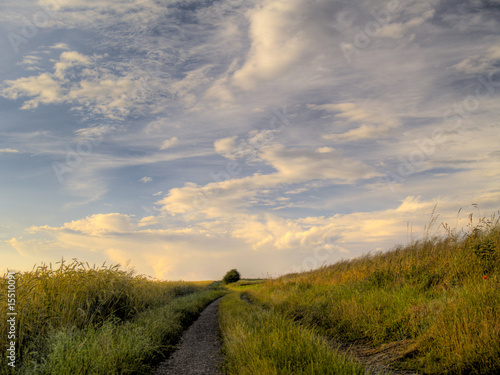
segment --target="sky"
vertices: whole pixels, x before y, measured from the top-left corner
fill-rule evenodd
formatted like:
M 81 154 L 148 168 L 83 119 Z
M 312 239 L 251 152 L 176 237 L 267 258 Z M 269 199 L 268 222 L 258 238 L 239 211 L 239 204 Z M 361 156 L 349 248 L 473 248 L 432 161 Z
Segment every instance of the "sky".
M 2 0 L 0 9 L 0 254 L 2 270 L 30 270 L 36 264 L 75 259 L 92 264 L 119 264 L 138 273 L 165 280 L 217 280 L 234 267 L 245 277 L 268 277 L 315 268 L 443 233 L 443 224 L 458 232 L 483 218 L 497 214 L 500 207 L 500 0 L 157 0 Z

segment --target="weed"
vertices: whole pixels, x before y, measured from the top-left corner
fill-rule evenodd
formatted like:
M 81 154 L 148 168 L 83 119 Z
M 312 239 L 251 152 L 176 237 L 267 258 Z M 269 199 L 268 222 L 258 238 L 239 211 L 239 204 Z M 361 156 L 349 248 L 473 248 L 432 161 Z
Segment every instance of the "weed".
M 233 293 L 223 298 L 220 305 L 220 322 L 226 356 L 225 367 L 225 373 L 229 375 L 252 375 L 256 374 L 269 375 L 288 375 L 292 374 L 303 375 L 343 375 L 368 374 L 367 370 L 361 365 L 355 363 L 346 357 L 331 349 L 327 343 L 319 338 L 313 331 L 297 325 L 272 310 L 266 310 L 242 300 L 237 293 Z
M 74 260 L 68 263 L 63 260 L 57 264 L 35 266 L 32 271 L 16 274 L 17 350 L 17 373 L 37 374 L 100 373 L 130 373 L 132 368 L 141 373 L 140 368 L 121 357 L 140 359 L 146 363 L 177 340 L 188 322 L 192 321 L 206 302 L 220 295 L 217 286 L 207 282 L 201 283 L 169 282 L 153 280 L 144 276 L 134 276 L 132 272 L 123 270 L 118 266 L 93 266 Z M 0 357 L 0 373 L 9 371 L 5 355 Z M 7 312 L 7 298 L 3 292 L 0 296 L 0 309 Z M 5 274 L 0 280 L 0 289 L 7 290 L 7 279 Z M 166 327 L 145 321 L 143 317 L 149 314 L 154 322 L 162 322 Z M 6 319 L 1 319 L 0 332 L 7 332 Z M 5 347 L 7 337 L 3 333 L 0 337 L 0 346 Z M 156 314 L 169 317 L 162 320 Z
M 500 301 L 498 294 L 500 283 L 500 226 L 497 219 L 481 220 L 477 226 L 470 225 L 470 231 L 457 233 L 449 228 L 445 237 L 430 236 L 429 231 L 436 218 L 433 211 L 431 223 L 426 229 L 425 238 L 383 253 L 366 255 L 349 261 L 343 261 L 313 271 L 284 276 L 247 289 L 248 300 L 255 301 L 296 324 L 338 341 L 368 343 L 375 349 L 401 342 L 410 342 L 411 346 L 406 345 L 404 350 L 391 357 L 391 365 L 425 373 L 484 374 L 497 374 L 500 370 Z

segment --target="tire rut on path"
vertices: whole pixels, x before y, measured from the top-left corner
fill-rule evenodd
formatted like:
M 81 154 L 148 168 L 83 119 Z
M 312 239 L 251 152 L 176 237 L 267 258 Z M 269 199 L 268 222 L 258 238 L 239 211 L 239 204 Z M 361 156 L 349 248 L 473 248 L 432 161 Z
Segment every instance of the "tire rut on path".
M 218 312 L 219 298 L 208 305 L 198 318 L 186 331 L 183 335 L 178 348 L 167 360 L 161 363 L 154 374 L 159 375 L 221 375 L 219 368 L 222 362 L 222 356 L 220 352 L 222 345 L 219 335 Z
M 382 345 L 378 348 L 373 348 L 367 344 L 353 343 L 342 343 L 326 336 L 315 335 L 321 340 L 328 344 L 332 348 L 342 354 L 347 354 L 353 360 L 365 366 L 370 373 L 376 375 L 419 375 L 415 372 L 395 369 L 391 368 L 390 364 L 404 352 L 404 348 L 409 342 L 400 341 Z M 247 294 L 241 292 L 240 298 L 247 303 L 254 304 Z

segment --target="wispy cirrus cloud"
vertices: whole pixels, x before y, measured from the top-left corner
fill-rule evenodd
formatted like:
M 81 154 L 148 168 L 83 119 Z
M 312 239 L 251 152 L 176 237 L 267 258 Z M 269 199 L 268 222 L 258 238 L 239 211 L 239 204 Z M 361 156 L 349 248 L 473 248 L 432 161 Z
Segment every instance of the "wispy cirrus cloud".
M 35 109 L 41 104 L 47 105 L 52 104 L 68 103 L 77 106 L 82 106 L 98 114 L 103 114 L 114 119 L 117 115 L 125 115 L 126 93 L 131 91 L 134 87 L 134 83 L 130 78 L 114 75 L 107 69 L 96 69 L 96 61 L 99 57 L 91 57 L 83 55 L 75 51 L 68 51 L 60 54 L 59 58 L 53 67 L 53 73 L 45 72 L 37 75 L 5 81 L 5 86 L 0 93 L 4 98 L 15 99 L 26 97 L 33 98 L 24 102 L 21 109 Z M 86 68 L 91 64 L 95 67 L 91 70 Z
M 0 148 L 0 153 L 19 153 L 19 151 L 15 149 L 7 148 L 2 148 L 1 150 Z
M 317 249 L 327 252 L 328 262 L 407 241 L 407 222 L 423 229 L 436 202 L 441 219 L 455 222 L 458 209 L 477 202 L 483 214 L 499 208 L 498 103 L 499 86 L 498 25 L 500 6 L 492 1 L 352 1 L 256 0 L 243 3 L 232 0 L 212 2 L 188 1 L 100 1 L 60 0 L 54 16 L 24 45 L 16 63 L 9 62 L 1 72 L 0 107 L 3 111 L 1 155 L 6 194 L 27 203 L 23 211 L 9 201 L 4 203 L 1 220 L 18 223 L 2 251 L 19 264 L 41 257 L 68 254 L 124 262 L 130 258 L 140 271 L 167 278 L 214 278 L 236 265 L 250 274 L 282 272 L 304 265 L 303 258 Z M 26 1 L 5 3 L 9 29 L 21 34 L 22 16 L 31 16 L 38 7 Z M 51 169 L 54 162 L 70 168 L 60 182 Z M 13 52 L 5 40 L 0 48 Z

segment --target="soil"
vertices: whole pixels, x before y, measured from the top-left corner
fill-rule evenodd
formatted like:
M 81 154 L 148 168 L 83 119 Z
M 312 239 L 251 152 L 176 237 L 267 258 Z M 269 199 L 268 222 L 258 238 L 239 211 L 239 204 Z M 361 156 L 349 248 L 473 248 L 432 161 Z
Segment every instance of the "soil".
M 418 375 L 417 373 L 410 371 L 395 369 L 391 367 L 393 363 L 407 352 L 408 348 L 412 346 L 413 340 L 403 340 L 382 345 L 376 348 L 369 345 L 358 342 L 348 343 L 340 342 L 324 336 L 318 336 L 324 341 L 340 353 L 348 354 L 353 360 L 366 366 L 370 370 L 372 374 L 381 375 Z M 252 303 L 247 294 L 243 293 L 239 297 L 247 303 Z
M 223 361 L 221 353 L 222 343 L 220 337 L 218 322 L 218 306 L 220 298 L 210 304 L 200 315 L 198 319 L 192 324 L 184 334 L 177 349 L 170 358 L 160 364 L 154 375 L 222 375 L 220 368 Z M 341 343 L 325 337 L 321 337 L 341 353 L 348 353 L 352 358 L 368 367 L 374 374 L 387 375 L 417 375 L 412 372 L 392 369 L 390 365 L 413 343 L 408 340 L 383 345 L 377 349 L 368 345 L 357 343 Z M 242 294 L 241 298 L 248 302 L 248 297 Z
M 222 358 L 221 351 L 222 345 L 219 334 L 218 315 L 218 306 L 220 298 L 210 304 L 200 315 L 198 319 L 193 323 L 183 335 L 178 348 L 169 359 L 161 363 L 155 373 L 155 375 L 220 375 L 223 373 L 218 369 L 222 363 Z
M 417 373 L 410 371 L 393 369 L 390 365 L 396 360 L 402 356 L 413 343 L 411 340 L 403 340 L 382 345 L 379 347 L 375 348 L 367 344 L 357 343 L 341 343 L 325 337 L 323 339 L 340 352 L 349 354 L 354 360 L 364 365 L 377 375 L 417 375 Z

